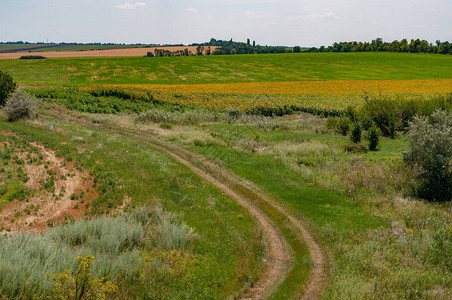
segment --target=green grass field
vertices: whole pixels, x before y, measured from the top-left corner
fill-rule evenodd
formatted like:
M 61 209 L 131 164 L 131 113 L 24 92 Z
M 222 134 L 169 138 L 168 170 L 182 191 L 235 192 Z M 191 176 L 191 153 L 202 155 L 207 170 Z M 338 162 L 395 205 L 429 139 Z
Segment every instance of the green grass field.
M 211 83 L 297 81 L 304 80 L 356 80 L 369 79 L 373 80 L 386 79 L 431 79 L 452 78 L 452 56 L 396 53 L 303 53 L 299 54 L 282 54 L 221 56 L 144 58 L 140 57 L 132 58 L 90 58 L 68 59 L 50 59 L 39 61 L 31 61 L 9 60 L 0 61 L 0 69 L 11 73 L 20 84 L 76 86 L 102 84 L 188 84 Z

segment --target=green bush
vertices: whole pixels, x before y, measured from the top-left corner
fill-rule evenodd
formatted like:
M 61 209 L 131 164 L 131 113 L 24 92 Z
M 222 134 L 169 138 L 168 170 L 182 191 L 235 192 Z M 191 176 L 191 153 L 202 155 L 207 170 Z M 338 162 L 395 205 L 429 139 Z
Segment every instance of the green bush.
M 19 90 L 15 92 L 9 96 L 5 105 L 4 110 L 6 114 L 9 121 L 16 121 L 22 119 L 32 119 L 36 116 L 37 108 L 36 102 L 34 98 L 26 93 Z
M 359 143 L 361 142 L 362 134 L 362 129 L 360 123 L 356 122 L 353 125 L 351 132 L 351 134 L 350 138 L 353 143 Z
M 336 131 L 336 129 L 338 126 L 338 118 L 336 117 L 328 117 L 326 121 L 325 127 L 328 129 Z
M 380 140 L 380 134 L 378 129 L 374 126 L 373 126 L 371 127 L 370 127 L 367 133 L 367 137 L 369 142 L 369 150 L 372 151 L 376 151 L 378 145 Z
M 346 136 L 350 129 L 352 123 L 351 120 L 347 117 L 341 117 L 338 119 L 336 131 L 341 134 L 345 136 Z
M 372 121 L 379 128 L 383 136 L 394 138 L 398 129 L 406 129 L 410 121 L 412 121 L 415 115 L 422 116 L 426 116 L 431 115 L 434 111 L 439 109 L 448 111 L 452 111 L 452 92 L 451 94 L 428 96 L 404 96 L 400 95 L 394 96 L 381 96 L 373 97 L 365 96 L 365 103 L 358 116 L 364 125 L 365 129 L 370 128 Z
M 12 76 L 5 72 L 0 71 L 0 106 L 4 106 L 9 95 L 13 93 L 17 87 L 15 82 L 13 80 Z
M 344 146 L 344 151 L 354 153 L 365 153 L 367 152 L 367 148 L 364 144 L 360 143 L 349 143 Z
M 358 119 L 358 114 L 357 110 L 353 107 L 352 106 L 348 106 L 344 111 L 344 113 L 343 115 L 349 118 L 352 122 L 356 122 Z
M 38 55 L 28 55 L 26 56 L 22 56 L 18 59 L 23 59 L 27 60 L 32 59 L 46 59 L 46 57 Z
M 417 192 L 419 197 L 429 200 L 438 201 L 447 201 L 451 200 L 452 194 L 452 113 L 443 111 L 436 111 L 429 117 L 415 117 L 413 121 L 409 123 L 409 131 L 407 135 L 410 146 L 409 150 L 404 153 L 404 161 L 417 171 L 420 185 Z

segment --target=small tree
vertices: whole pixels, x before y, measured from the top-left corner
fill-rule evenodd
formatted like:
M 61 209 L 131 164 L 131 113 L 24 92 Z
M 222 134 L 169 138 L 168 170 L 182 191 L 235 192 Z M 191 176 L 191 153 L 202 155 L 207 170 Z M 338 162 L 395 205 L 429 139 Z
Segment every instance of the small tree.
M 380 138 L 380 134 L 378 129 L 375 127 L 377 126 L 373 126 L 369 128 L 367 137 L 369 142 L 369 150 L 372 151 L 376 151 L 376 149 L 379 143 Z
M 353 125 L 351 132 L 350 138 L 353 143 L 360 143 L 361 141 L 362 136 L 362 132 L 361 125 L 357 122 L 356 121 Z
M 404 161 L 415 169 L 419 175 L 420 187 L 418 191 L 419 196 L 427 200 L 440 201 L 446 201 L 451 200 L 452 196 L 452 113 L 443 111 L 436 111 L 429 117 L 420 117 L 416 116 L 413 121 L 409 123 L 408 139 L 410 146 L 409 150 L 404 153 Z
M 36 115 L 37 108 L 35 99 L 31 96 L 19 90 L 10 95 L 5 105 L 4 110 L 8 118 L 8 121 L 15 121 L 21 119 L 33 119 Z
M 300 53 L 301 51 L 301 47 L 299 46 L 295 46 L 293 49 L 293 53 Z
M 338 132 L 343 135 L 346 136 L 350 129 L 351 123 L 352 123 L 350 119 L 347 117 L 341 116 L 343 117 L 340 117 L 337 123 L 337 132 Z
M 13 93 L 16 89 L 16 84 L 13 80 L 12 76 L 5 72 L 0 71 L 0 106 L 4 106 L 9 95 Z

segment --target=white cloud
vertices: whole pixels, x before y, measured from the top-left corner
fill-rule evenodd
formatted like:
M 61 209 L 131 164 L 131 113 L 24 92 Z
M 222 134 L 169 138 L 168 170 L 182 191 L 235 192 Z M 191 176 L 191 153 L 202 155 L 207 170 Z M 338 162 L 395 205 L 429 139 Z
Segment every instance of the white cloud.
M 338 17 L 335 13 L 331 12 L 324 12 L 326 13 L 318 14 L 303 15 L 293 16 L 289 17 L 289 19 L 294 20 L 323 20 L 328 19 L 332 20 L 334 19 L 338 19 Z
M 262 15 L 260 15 L 253 11 L 246 11 L 246 16 L 251 19 L 260 18 L 262 18 Z
M 195 8 L 187 8 L 187 11 L 191 13 L 196 13 L 197 11 L 197 9 Z
M 114 8 L 119 9 L 127 9 L 132 10 L 136 9 L 140 7 L 146 7 L 146 3 L 142 2 L 137 2 L 133 4 L 132 4 L 128 2 L 124 4 L 121 4 L 114 6 Z

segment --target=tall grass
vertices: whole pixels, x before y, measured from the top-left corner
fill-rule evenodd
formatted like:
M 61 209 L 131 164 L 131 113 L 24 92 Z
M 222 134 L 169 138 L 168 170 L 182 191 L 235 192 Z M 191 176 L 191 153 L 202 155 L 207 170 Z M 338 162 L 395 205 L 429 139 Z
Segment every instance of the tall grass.
M 144 267 L 144 259 L 146 251 L 161 251 L 176 250 L 185 248 L 194 236 L 193 229 L 189 227 L 177 216 L 171 213 L 166 213 L 158 205 L 155 209 L 139 208 L 134 211 L 109 218 L 105 217 L 88 220 L 80 220 L 64 225 L 60 225 L 41 235 L 22 233 L 9 237 L 3 237 L 0 241 L 0 294 L 5 295 L 12 299 L 33 298 L 41 298 L 49 295 L 52 289 L 51 281 L 45 276 L 47 273 L 54 274 L 60 273 L 67 269 L 76 272 L 78 263 L 76 257 L 90 255 L 95 257 L 92 272 L 94 277 L 102 277 L 107 276 L 114 281 L 126 282 L 128 286 L 140 285 L 140 276 Z

